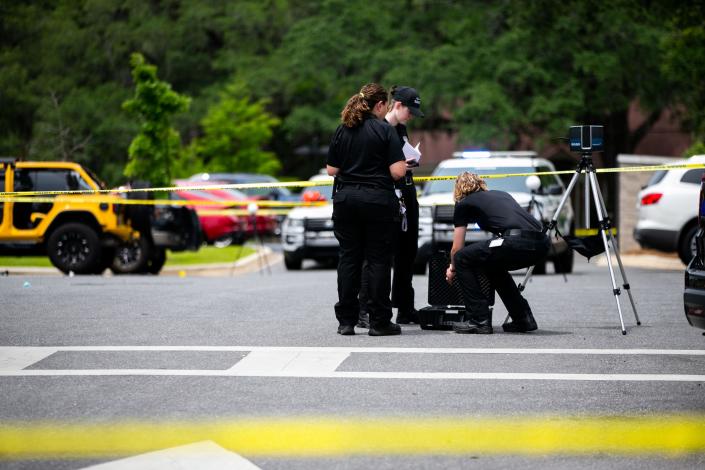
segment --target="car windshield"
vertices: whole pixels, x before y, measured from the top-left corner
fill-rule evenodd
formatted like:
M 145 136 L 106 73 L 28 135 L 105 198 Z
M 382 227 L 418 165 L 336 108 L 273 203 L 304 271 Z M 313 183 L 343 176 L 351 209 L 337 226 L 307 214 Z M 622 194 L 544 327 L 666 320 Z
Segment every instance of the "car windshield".
M 438 168 L 434 171 L 433 176 L 456 176 L 465 171 L 469 171 L 481 175 L 523 173 L 531 173 L 544 170 L 543 168 L 527 167 L 485 167 L 481 168 L 469 167 L 464 167 L 460 168 Z M 522 193 L 528 193 L 529 191 L 526 186 L 525 181 L 526 177 L 508 177 L 504 178 L 489 178 L 485 180 L 489 190 L 499 190 L 507 192 Z M 439 181 L 430 181 L 426 183 L 423 191 L 423 195 L 427 195 L 441 193 L 452 193 L 455 185 L 455 180 L 443 180 Z

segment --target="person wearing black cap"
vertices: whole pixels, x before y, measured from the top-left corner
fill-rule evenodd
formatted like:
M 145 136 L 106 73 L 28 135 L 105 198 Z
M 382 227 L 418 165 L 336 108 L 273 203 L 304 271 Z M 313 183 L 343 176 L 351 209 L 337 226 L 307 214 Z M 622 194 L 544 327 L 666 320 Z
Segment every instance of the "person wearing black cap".
M 406 161 L 407 167 L 404 177 L 395 182 L 395 191 L 402 207 L 404 212 L 401 216 L 401 222 L 397 227 L 392 288 L 392 305 L 397 308 L 396 323 L 401 324 L 418 323 L 418 314 L 414 307 L 414 292 L 412 284 L 413 270 L 418 247 L 419 209 L 412 169 L 418 165 L 418 160 L 410 159 Z M 424 113 L 420 110 L 421 100 L 416 89 L 405 86 L 391 86 L 388 110 L 384 119 L 395 128 L 402 144 L 410 144 L 406 124 L 414 117 L 424 117 Z M 364 270 L 360 295 L 360 316 L 357 327 L 369 327 L 369 317 L 366 307 L 368 280 Z
M 414 292 L 412 284 L 413 270 L 418 247 L 419 211 L 415 184 L 413 180 L 413 168 L 419 165 L 417 160 L 407 160 L 407 170 L 404 177 L 397 181 L 395 186 L 405 211 L 406 223 L 400 223 L 393 267 L 392 298 L 392 303 L 397 309 L 396 322 L 401 324 L 418 323 L 418 314 L 414 307 Z M 396 130 L 402 142 L 410 145 L 406 123 L 414 117 L 424 117 L 424 113 L 420 110 L 421 100 L 416 89 L 405 86 L 393 86 L 390 91 L 391 103 L 385 118 Z
M 386 111 L 387 95 L 385 89 L 377 84 L 368 84 L 349 99 L 341 114 L 343 123 L 337 128 L 329 148 L 327 160 L 327 173 L 336 177 L 333 211 L 334 233 L 340 244 L 338 271 L 338 301 L 334 306 L 339 325 L 337 332 L 342 335 L 354 335 L 360 311 L 358 296 L 360 290 L 362 266 L 364 261 L 369 282 L 367 306 L 369 310 L 369 336 L 401 335 L 401 328 L 391 321 L 393 315 L 390 297 L 392 256 L 396 226 L 399 222 L 399 203 L 394 191 L 394 181 L 404 176 L 406 167 L 401 143 L 395 130 L 382 119 Z
M 537 325 L 527 301 L 521 294 L 508 271 L 534 265 L 547 256 L 551 241 L 543 231 L 541 223 L 519 205 L 508 192 L 488 190 L 485 181 L 474 173 L 464 172 L 457 177 L 454 190 L 455 209 L 454 222 L 455 226 L 450 265 L 446 272 L 446 279 L 451 285 L 456 274 L 460 282 L 466 309 L 467 321 L 455 323 L 452 328 L 458 333 L 483 334 L 493 333 L 488 297 L 481 288 L 479 278 L 486 275 L 492 287 L 499 294 L 513 322 L 503 324 L 504 332 L 526 332 L 536 330 Z M 495 234 L 495 238 L 465 246 L 466 227 L 470 223 L 476 223 L 482 229 Z

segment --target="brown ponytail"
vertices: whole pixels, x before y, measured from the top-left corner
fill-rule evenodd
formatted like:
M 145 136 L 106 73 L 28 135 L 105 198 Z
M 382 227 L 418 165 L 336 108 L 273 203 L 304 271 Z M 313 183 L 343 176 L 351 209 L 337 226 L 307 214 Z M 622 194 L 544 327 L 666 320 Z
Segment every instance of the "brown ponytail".
M 370 83 L 363 86 L 358 93 L 350 97 L 346 105 L 341 113 L 341 119 L 344 125 L 348 127 L 354 127 L 359 125 L 363 122 L 365 115 L 371 112 L 375 105 L 379 102 L 387 103 L 387 92 L 381 85 L 374 83 Z

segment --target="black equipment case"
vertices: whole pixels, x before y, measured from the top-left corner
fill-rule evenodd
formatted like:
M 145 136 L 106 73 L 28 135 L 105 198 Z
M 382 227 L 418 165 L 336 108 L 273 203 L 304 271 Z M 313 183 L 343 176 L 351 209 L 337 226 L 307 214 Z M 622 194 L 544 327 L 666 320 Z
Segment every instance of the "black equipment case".
M 450 286 L 444 277 L 450 261 L 449 253 L 444 251 L 436 251 L 430 258 L 429 263 L 428 286 L 428 301 L 430 305 L 419 310 L 419 325 L 423 329 L 451 330 L 454 322 L 462 322 L 465 318 L 465 306 L 457 275 Z M 490 305 L 494 305 L 494 292 L 489 281 L 485 276 L 480 276 L 480 283 L 483 291 L 490 299 Z

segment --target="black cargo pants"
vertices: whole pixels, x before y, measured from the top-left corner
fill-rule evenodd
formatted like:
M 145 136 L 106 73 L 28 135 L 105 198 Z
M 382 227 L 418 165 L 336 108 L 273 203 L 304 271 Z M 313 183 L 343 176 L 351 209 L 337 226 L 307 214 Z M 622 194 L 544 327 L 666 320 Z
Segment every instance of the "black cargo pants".
M 392 304 L 402 312 L 411 311 L 414 307 L 414 291 L 412 283 L 414 264 L 418 248 L 419 210 L 415 186 L 410 176 L 404 178 L 405 183 L 401 191 L 406 208 L 407 230 L 403 231 L 398 223 L 398 230 L 393 267 L 392 298 Z
M 335 305 L 336 317 L 341 325 L 355 325 L 358 320 L 360 308 L 358 299 L 361 283 L 362 266 L 365 262 L 369 282 L 366 301 L 372 327 L 383 326 L 389 323 L 392 317 L 390 296 L 391 280 L 391 267 L 396 226 L 399 222 L 399 205 L 397 197 L 392 190 L 377 189 L 354 184 L 344 184 L 339 187 L 334 197 L 333 221 L 335 235 L 340 244 L 338 271 L 338 294 L 339 300 Z
M 468 319 L 472 322 L 481 325 L 491 322 L 488 298 L 483 292 L 478 280 L 478 274 L 486 276 L 506 307 L 512 320 L 521 320 L 531 311 L 527 301 L 521 294 L 509 271 L 534 265 L 546 257 L 550 244 L 549 238 L 540 232 L 529 232 L 524 235 L 516 235 L 504 237 L 501 246 L 490 246 L 494 240 L 474 243 L 465 247 L 455 254 L 454 263 L 463 294 Z

